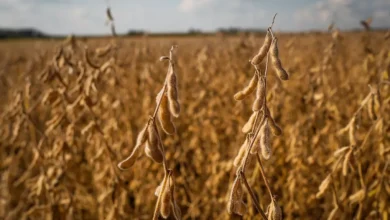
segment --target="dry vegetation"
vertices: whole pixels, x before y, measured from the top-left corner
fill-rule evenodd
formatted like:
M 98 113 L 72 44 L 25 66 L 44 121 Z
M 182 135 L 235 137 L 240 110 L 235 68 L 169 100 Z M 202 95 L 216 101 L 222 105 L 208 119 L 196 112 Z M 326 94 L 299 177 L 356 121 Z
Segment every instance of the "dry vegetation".
M 257 219 L 261 217 L 252 202 L 257 200 L 261 209 L 266 210 L 271 200 L 258 163 L 250 163 L 246 178 L 254 193 L 255 200 L 244 190 L 243 195 L 246 211 L 242 217 L 228 215 L 227 207 L 231 185 L 235 179 L 236 172 L 233 162 L 246 136 L 241 130 L 252 114 L 252 96 L 237 102 L 233 97 L 252 78 L 254 69 L 248 61 L 262 45 L 264 36 L 245 35 L 238 37 L 215 36 L 211 37 L 166 38 L 68 39 L 64 41 L 0 41 L 0 168 L 0 219 L 152 219 L 157 199 L 154 192 L 163 179 L 175 176 L 175 198 L 183 219 Z M 266 103 L 275 122 L 281 127 L 282 135 L 272 141 L 272 157 L 262 162 L 272 193 L 272 201 L 277 201 L 285 219 L 388 219 L 390 214 L 390 87 L 389 83 L 390 61 L 390 41 L 383 32 L 340 33 L 335 30 L 332 34 L 305 34 L 289 35 L 277 33 L 280 58 L 289 74 L 289 80 L 282 82 L 272 67 L 268 70 Z M 133 152 L 138 133 L 150 119 L 156 104 L 156 96 L 164 85 L 167 65 L 157 60 L 175 44 L 179 45 L 176 68 L 181 109 L 179 119 L 173 119 L 176 126 L 176 135 L 168 135 L 159 128 L 167 164 L 173 171 L 162 170 L 160 165 L 142 154 L 131 168 L 123 172 L 116 165 Z

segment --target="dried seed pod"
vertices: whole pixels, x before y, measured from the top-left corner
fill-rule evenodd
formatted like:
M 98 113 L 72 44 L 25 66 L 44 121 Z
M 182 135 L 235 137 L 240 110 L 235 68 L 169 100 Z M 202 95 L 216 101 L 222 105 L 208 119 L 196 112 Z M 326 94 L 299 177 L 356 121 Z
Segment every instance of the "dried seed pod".
M 153 151 L 159 149 L 160 149 L 160 138 L 158 134 L 157 128 L 155 122 L 156 121 L 151 121 L 148 127 L 148 142 L 149 146 Z
M 261 63 L 267 54 L 270 48 L 272 42 L 272 38 L 269 30 L 268 30 L 264 41 L 262 46 L 259 51 L 257 55 L 256 55 L 251 59 L 251 63 L 254 65 L 257 65 Z
M 260 80 L 258 82 L 256 94 L 256 99 L 253 104 L 252 109 L 255 112 L 260 111 L 262 108 L 264 104 L 266 96 L 265 86 L 265 82 L 263 78 L 260 78 Z
M 95 52 L 97 56 L 102 57 L 106 55 L 110 52 L 112 48 L 112 44 L 110 44 L 106 45 L 106 46 L 95 49 Z
M 106 12 L 106 13 L 108 20 L 112 22 L 113 20 L 114 22 L 114 19 L 112 15 L 110 7 L 107 7 Z
M 154 151 L 153 152 L 149 146 L 149 143 L 146 143 L 145 150 L 145 154 L 155 162 L 158 163 L 162 163 L 163 161 L 163 156 L 161 151 L 160 150 Z
M 233 214 L 233 213 L 241 215 L 243 214 L 241 205 L 240 205 L 243 201 L 243 190 L 241 180 L 239 176 L 237 176 L 232 186 L 231 192 L 229 198 L 227 207 L 228 211 L 229 214 Z
M 369 117 L 370 117 L 370 119 L 374 121 L 377 120 L 377 115 L 375 109 L 375 101 L 374 96 L 376 95 L 371 95 L 371 97 L 369 101 L 368 102 L 367 108 Z
M 140 149 L 143 144 L 145 144 L 148 138 L 148 136 L 146 132 L 147 128 L 147 125 L 145 125 L 145 126 L 140 132 L 138 135 L 136 145 L 133 150 L 130 156 L 124 160 L 119 163 L 118 166 L 119 169 L 124 170 L 128 169 L 132 166 L 133 166 L 136 160 L 140 155 L 142 151 Z
M 66 143 L 70 146 L 72 146 L 74 142 L 74 128 L 75 128 L 74 124 L 69 124 L 67 128 L 66 129 L 66 139 L 65 137 Z
M 268 207 L 268 219 L 271 220 L 282 220 L 282 211 L 279 205 L 274 201 L 272 201 L 270 205 Z
M 81 134 L 84 135 L 89 131 L 95 127 L 96 125 L 95 121 L 90 121 L 89 124 L 88 124 L 81 130 Z
M 362 189 L 358 191 L 349 197 L 349 200 L 351 203 L 352 204 L 360 202 L 364 200 L 366 196 L 366 190 L 364 189 Z
M 346 147 L 343 147 L 339 149 L 334 152 L 334 156 L 337 157 L 343 154 L 345 154 L 343 153 L 349 149 L 351 148 L 348 146 L 344 146 Z
M 158 196 L 160 195 L 162 186 L 161 184 L 156 188 L 155 192 L 155 196 L 159 197 Z
M 178 46 L 176 45 L 172 45 L 172 48 L 171 46 L 169 57 L 171 58 L 169 58 L 171 63 L 174 64 L 176 64 L 177 60 L 177 50 Z
M 266 109 L 268 117 L 268 121 L 270 126 L 271 132 L 272 132 L 274 136 L 280 136 L 282 134 L 282 130 L 276 123 L 272 117 L 268 108 L 268 106 Z
M 234 209 L 235 207 L 234 212 L 237 214 L 241 216 L 243 216 L 246 212 L 247 208 L 246 204 L 242 201 L 240 202 L 236 204 L 235 203 Z
M 350 149 L 346 154 L 344 158 L 342 170 L 343 176 L 347 176 L 348 172 L 348 168 L 349 164 L 353 151 L 353 150 L 351 147 Z
M 57 114 L 59 115 L 55 115 L 53 118 L 46 122 L 46 126 L 48 126 L 46 130 L 45 129 L 45 134 L 47 135 L 57 127 L 62 121 L 65 117 L 65 114 Z
M 257 112 L 253 112 L 249 119 L 243 127 L 242 130 L 243 133 L 249 133 L 252 129 L 256 118 Z
M 255 73 L 248 85 L 241 91 L 240 91 L 234 95 L 234 99 L 237 100 L 242 100 L 249 96 L 250 94 L 254 92 L 255 89 L 257 84 L 258 84 L 258 77 Z
M 378 115 L 380 112 L 381 101 L 380 100 L 380 95 L 378 92 L 378 94 L 374 96 L 374 112 Z
M 242 174 L 241 173 L 242 169 L 241 169 L 246 163 L 246 166 L 249 166 L 252 162 L 256 158 L 255 155 L 249 154 L 247 158 L 248 159 L 245 159 L 246 154 L 244 154 L 244 158 L 241 160 L 241 164 L 237 167 L 236 171 L 236 175 L 238 176 Z
M 169 109 L 168 98 L 166 95 L 167 94 L 164 94 L 161 100 L 160 109 L 159 107 L 158 114 L 158 119 L 164 132 L 169 135 L 175 134 L 176 132 L 176 128 L 172 120 L 172 117 Z
M 159 134 L 158 134 L 156 125 L 154 121 L 153 121 L 149 124 L 148 129 L 148 140 L 145 150 L 146 155 L 158 163 L 162 163 L 163 159 L 162 145 L 161 144 Z
M 252 110 L 255 112 L 261 110 L 263 106 L 266 96 L 265 86 L 265 82 L 264 78 L 260 78 L 260 80 L 258 82 L 256 93 L 256 98 L 253 104 Z
M 321 183 L 319 187 L 319 191 L 316 195 L 317 198 L 321 197 L 325 191 L 329 186 L 331 182 L 331 175 L 329 174 Z
M 256 139 L 255 139 L 251 149 L 250 152 L 252 154 L 256 154 L 261 151 L 261 141 L 260 143 L 261 135 L 261 129 L 256 137 Z M 262 128 L 261 126 L 260 130 L 261 128 Z
M 172 212 L 176 220 L 180 220 L 182 215 L 180 208 L 177 204 L 175 198 L 174 194 L 175 190 L 175 184 L 173 176 L 173 174 L 169 176 L 169 185 L 171 196 L 171 204 Z
M 377 85 L 369 85 L 370 89 L 371 97 L 368 104 L 368 111 L 369 115 L 372 120 L 377 120 L 377 116 L 380 112 L 380 104 L 381 106 L 380 97 L 380 91 Z
M 109 69 L 112 68 L 110 69 L 114 69 L 113 66 L 113 65 L 115 61 L 112 57 L 111 59 L 107 61 L 103 64 L 102 65 L 100 68 L 100 71 L 104 73 Z
M 161 61 L 169 60 L 170 58 L 166 56 L 162 56 L 158 59 Z
M 275 38 L 271 47 L 270 51 L 271 59 L 274 69 L 281 80 L 287 80 L 289 79 L 289 75 L 288 74 L 283 67 L 280 59 L 279 58 L 278 46 L 277 42 L 277 38 Z
M 260 137 L 258 141 L 259 141 L 259 145 L 261 150 L 261 153 L 264 159 L 268 160 L 269 159 L 271 155 L 270 140 L 270 131 L 268 123 L 268 119 L 266 119 L 266 120 L 260 129 L 259 133 Z M 254 151 L 253 153 L 255 153 Z
M 24 121 L 25 121 L 24 118 L 17 117 L 15 123 L 13 124 L 12 135 L 12 141 L 9 142 L 13 143 L 13 141 L 15 141 L 18 136 L 20 132 L 20 129 Z
M 334 219 L 335 216 L 338 210 L 338 206 L 337 206 L 334 208 L 333 209 L 330 213 L 328 217 L 328 220 L 330 220 Z
M 350 123 L 349 128 L 349 141 L 352 146 L 355 146 L 357 144 L 356 137 L 356 130 L 355 132 L 356 128 L 355 125 L 356 121 L 356 117 L 353 117 L 353 118 Z
M 246 139 L 245 141 L 240 148 L 240 149 L 237 155 L 234 160 L 233 164 L 235 167 L 239 167 L 242 161 L 245 156 L 245 153 L 247 149 L 248 145 L 248 140 Z
M 177 78 L 176 74 L 174 70 L 173 64 L 170 64 L 169 68 L 167 86 L 167 92 L 169 104 L 169 108 L 171 113 L 174 117 L 178 117 L 180 112 L 180 105 L 178 99 L 178 95 Z
M 274 136 L 280 136 L 282 134 L 282 130 L 276 123 L 273 118 L 269 118 L 269 123 L 271 131 L 272 132 Z
M 182 218 L 182 213 L 180 208 L 177 204 L 175 200 L 174 202 L 171 203 L 172 208 L 172 212 L 176 220 L 181 220 Z
M 100 69 L 100 66 L 93 63 L 90 57 L 89 56 L 89 52 L 88 47 L 85 47 L 84 53 L 84 57 L 87 64 L 94 69 Z
M 168 185 L 169 184 L 164 184 L 167 186 L 165 186 L 161 195 L 161 202 L 160 209 L 160 213 L 163 218 L 168 218 L 168 217 L 170 214 L 171 196 L 170 189 Z

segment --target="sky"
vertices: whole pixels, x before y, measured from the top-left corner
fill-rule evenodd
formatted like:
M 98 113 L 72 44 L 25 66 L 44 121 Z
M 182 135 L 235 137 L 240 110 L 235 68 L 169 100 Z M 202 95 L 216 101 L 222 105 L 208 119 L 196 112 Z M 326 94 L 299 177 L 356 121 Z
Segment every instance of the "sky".
M 211 31 L 221 28 L 233 27 L 250 28 L 266 28 L 270 24 L 274 14 L 278 13 L 274 27 L 277 31 L 289 31 L 324 30 L 332 21 L 336 21 L 336 26 L 342 29 L 351 29 L 359 27 L 359 21 L 369 17 L 373 18 L 372 27 L 390 28 L 390 0 L 0 0 L 0 28 L 36 28 L 46 33 L 53 34 L 110 34 L 110 28 L 105 25 L 106 17 L 105 12 L 107 5 L 109 5 L 115 20 L 116 29 L 118 33 L 125 33 L 130 30 L 144 30 L 150 32 L 180 32 L 187 31 L 191 28 L 206 31 Z

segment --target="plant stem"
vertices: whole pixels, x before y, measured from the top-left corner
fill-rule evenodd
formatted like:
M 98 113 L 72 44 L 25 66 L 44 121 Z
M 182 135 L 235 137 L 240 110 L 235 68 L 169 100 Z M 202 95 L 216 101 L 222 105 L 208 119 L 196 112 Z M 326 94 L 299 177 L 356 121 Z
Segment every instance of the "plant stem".
M 255 195 L 253 191 L 249 185 L 247 180 L 243 171 L 241 171 L 240 174 L 241 177 L 244 183 L 244 184 L 248 191 L 252 199 L 254 205 L 257 210 L 265 220 L 267 220 L 267 217 L 264 212 L 259 205 L 259 202 L 257 200 Z
M 160 192 L 157 200 L 154 213 L 153 218 L 153 220 L 158 220 L 160 208 L 162 194 L 166 186 L 168 180 L 170 176 L 172 171 L 170 170 L 169 169 L 167 173 L 165 173 L 163 183 L 161 186 Z
M 268 191 L 272 200 L 273 200 L 274 197 L 270 187 L 269 184 L 269 183 L 265 175 L 264 169 L 262 164 L 261 159 L 258 153 L 256 155 L 258 163 L 259 163 L 260 170 L 264 181 Z

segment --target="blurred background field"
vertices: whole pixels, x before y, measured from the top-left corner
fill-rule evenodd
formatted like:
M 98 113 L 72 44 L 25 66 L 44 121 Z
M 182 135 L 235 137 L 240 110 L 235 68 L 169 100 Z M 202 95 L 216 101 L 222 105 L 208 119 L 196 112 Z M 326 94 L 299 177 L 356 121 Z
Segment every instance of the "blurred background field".
M 176 70 L 181 110 L 180 117 L 174 119 L 178 134 L 170 136 L 161 131 L 168 167 L 173 170 L 176 202 L 182 213 L 182 219 L 260 219 L 253 201 L 258 200 L 260 208 L 266 211 L 271 199 L 256 161 L 250 162 L 245 175 L 254 192 L 255 200 L 244 190 L 245 212 L 243 216 L 229 215 L 227 209 L 228 195 L 237 172 L 233 162 L 246 136 L 241 130 L 252 114 L 253 97 L 238 102 L 232 97 L 248 83 L 255 71 L 250 61 L 262 45 L 273 16 L 277 14 L 272 30 L 278 40 L 280 58 L 289 75 L 289 81 L 281 81 L 272 67 L 268 69 L 266 103 L 283 134 L 272 139 L 272 157 L 262 162 L 272 191 L 285 219 L 390 219 L 390 201 L 390 2 L 383 0 L 323 0 L 269 1 L 179 0 L 175 1 L 79 0 L 1 0 L 0 5 L 0 219 L 12 220 L 135 219 L 152 219 L 157 199 L 154 192 L 165 176 L 162 167 L 143 154 L 129 170 L 119 170 L 117 164 L 133 152 L 138 134 L 153 113 L 156 106 L 156 95 L 164 85 L 168 62 L 159 62 L 160 56 L 168 56 L 172 45 L 178 45 Z M 257 66 L 263 71 L 266 67 L 264 62 Z
M 182 210 L 184 219 L 217 219 L 240 218 L 226 214 L 227 193 L 235 175 L 233 160 L 245 138 L 241 130 L 251 113 L 251 100 L 236 102 L 233 97 L 249 80 L 253 70 L 248 61 L 263 43 L 263 35 L 244 34 L 233 36 L 220 34 L 203 37 L 155 37 L 151 36 L 85 39 L 75 38 L 48 40 L 9 40 L 0 42 L 0 115 L 0 167 L 0 218 L 5 219 L 151 219 L 156 199 L 154 192 L 163 177 L 161 167 L 143 155 L 129 171 L 111 170 L 109 156 L 115 165 L 132 151 L 136 136 L 154 109 L 155 97 L 162 85 L 167 67 L 157 59 L 166 54 L 173 44 L 179 45 L 178 57 L 179 97 L 183 107 L 180 118 L 176 119 L 177 137 L 163 136 L 170 167 L 175 168 L 177 200 Z M 389 211 L 390 183 L 388 164 L 390 153 L 390 98 L 389 94 L 390 48 L 388 33 L 379 31 L 366 32 L 338 32 L 337 36 L 331 33 L 278 34 L 280 55 L 290 75 L 290 81 L 281 82 L 271 70 L 270 75 L 268 100 L 274 118 L 282 128 L 284 135 L 273 140 L 274 155 L 264 165 L 269 181 L 283 210 L 285 219 L 327 219 L 335 206 L 334 197 L 339 202 L 334 219 L 387 219 Z M 369 118 L 366 108 L 358 115 L 356 152 L 345 177 L 339 166 L 334 173 L 333 185 L 336 193 L 330 187 L 320 196 L 316 197 L 321 183 L 337 163 L 337 158 L 332 154 L 338 149 L 348 144 L 348 134 L 337 134 L 347 125 L 363 99 L 370 93 L 369 85 L 380 84 L 381 104 L 376 121 Z M 252 166 L 253 174 L 247 175 L 264 209 L 270 202 L 257 166 Z M 244 219 L 259 218 L 247 194 L 248 211 Z M 367 190 L 365 197 L 357 202 L 349 198 L 363 187 Z M 91 64 L 86 60 L 85 53 L 89 56 Z M 110 67 L 102 70 L 103 63 Z M 361 169 L 364 186 L 359 174 Z

